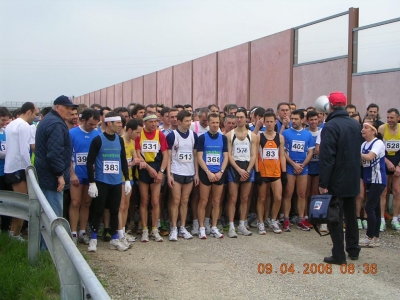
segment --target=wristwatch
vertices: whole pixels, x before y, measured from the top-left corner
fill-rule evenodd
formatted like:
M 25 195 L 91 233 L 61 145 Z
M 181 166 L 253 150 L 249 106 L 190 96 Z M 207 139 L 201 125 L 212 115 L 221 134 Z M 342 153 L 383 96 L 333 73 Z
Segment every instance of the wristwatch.
M 222 169 L 219 171 L 222 173 L 224 173 L 224 170 Z
M 160 169 L 160 172 L 164 174 L 165 173 L 165 169 Z

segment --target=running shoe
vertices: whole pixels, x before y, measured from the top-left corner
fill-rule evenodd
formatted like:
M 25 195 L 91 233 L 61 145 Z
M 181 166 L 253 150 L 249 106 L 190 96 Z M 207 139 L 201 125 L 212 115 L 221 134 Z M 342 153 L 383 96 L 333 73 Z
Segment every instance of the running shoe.
M 310 229 L 305 223 L 305 219 L 303 219 L 303 220 L 297 223 L 297 228 L 303 231 L 310 231 Z
M 169 229 L 168 231 L 169 225 L 167 222 L 163 221 L 161 221 L 161 225 L 159 229 L 159 234 L 162 236 L 168 236 L 169 234 Z
M 205 227 L 201 227 L 200 226 L 198 235 L 200 239 L 205 239 L 207 238 L 206 234 Z
M 246 219 L 244 222 L 244 226 L 249 230 L 250 230 L 250 228 L 248 224 L 248 222 Z
M 367 220 L 362 220 L 362 223 L 363 229 L 367 230 L 368 226 Z
M 265 227 L 263 222 L 259 222 L 258 225 L 258 234 L 261 235 L 266 235 Z
M 123 244 L 119 239 L 111 239 L 109 248 L 112 250 L 125 251 L 129 248 Z
M 88 247 L 88 251 L 91 252 L 96 252 L 97 250 L 97 239 L 90 239 L 89 245 Z
M 264 220 L 264 223 L 265 227 L 270 228 L 272 228 L 272 222 L 270 218 L 268 218 Z M 258 224 L 257 225 L 258 227 Z
M 228 235 L 229 238 L 237 238 L 237 234 L 236 233 L 235 228 L 229 228 Z
M 126 234 L 125 232 L 124 237 L 129 243 L 136 242 L 137 240 L 137 238 L 127 233 Z
M 194 235 L 198 235 L 199 233 L 199 224 L 200 223 L 196 222 L 197 223 L 193 222 L 192 227 L 191 234 Z
M 290 229 L 290 222 L 287 218 L 285 221 L 284 219 L 283 226 L 283 230 L 284 232 L 288 232 L 292 231 Z
M 292 225 L 296 224 L 300 222 L 299 219 L 300 218 L 296 215 L 294 215 L 290 220 L 290 222 Z
M 179 231 L 178 236 L 185 239 L 192 239 L 193 237 L 187 230 L 184 226 L 181 226 Z
M 176 227 L 173 227 L 169 235 L 169 241 L 177 241 L 178 239 L 178 231 Z
M 21 236 L 23 235 L 18 235 L 16 236 L 12 235 L 11 238 L 20 242 L 26 242 L 28 241 Z
M 163 238 L 160 235 L 158 230 L 157 229 L 153 231 L 152 232 L 151 239 L 155 240 L 157 242 L 163 242 Z
M 142 230 L 142 233 L 141 242 L 149 242 L 148 229 L 144 230 Z
M 77 238 L 76 234 L 73 234 L 71 238 L 75 245 L 76 247 L 78 243 L 78 236 Z
M 136 233 L 140 235 L 141 234 L 142 234 L 143 229 L 143 225 L 142 221 L 139 221 L 137 231 Z
M 220 219 L 219 221 L 218 219 L 217 224 L 217 228 L 220 229 L 218 230 L 222 232 L 223 230 L 223 225 Z
M 400 226 L 399 221 L 392 221 L 391 224 L 393 229 L 397 230 L 395 231 L 400 231 Z
M 381 239 L 377 237 L 374 237 L 373 241 L 374 239 L 373 245 L 374 243 L 374 247 L 380 247 L 381 243 Z
M 111 237 L 110 230 L 109 228 L 104 228 L 103 239 L 106 242 L 111 241 Z
M 134 232 L 135 228 L 135 224 L 132 222 L 133 223 L 129 223 L 126 227 L 126 233 L 128 234 L 132 234 Z
M 104 224 L 102 223 L 100 223 L 98 228 L 97 235 L 99 237 L 103 237 L 104 231 Z
M 224 223 L 223 226 L 223 231 L 229 231 L 230 227 L 229 222 L 228 223 Z
M 384 232 L 386 229 L 386 223 L 382 222 L 381 221 L 380 228 L 380 232 Z
M 320 232 L 328 232 L 327 224 L 321 224 L 320 227 Z
M 314 226 L 310 223 L 309 223 L 308 219 L 304 219 L 304 223 L 308 228 L 312 229 L 313 227 Z
M 253 213 L 250 213 L 249 215 L 248 213 L 247 224 L 250 224 L 251 227 L 251 223 L 252 225 L 255 220 L 257 223 L 257 214 Z M 258 226 L 254 227 L 255 228 Z
M 362 223 L 361 219 L 357 219 L 358 228 L 359 230 L 363 229 Z
M 238 234 L 240 234 L 246 236 L 251 236 L 252 234 L 252 232 L 248 230 L 245 226 L 238 226 Z
M 284 223 L 284 214 L 279 214 L 279 223 L 282 224 Z
M 90 239 L 86 233 L 85 233 L 81 235 L 80 235 L 78 239 L 78 242 L 83 244 L 85 245 L 89 245 Z
M 282 231 L 279 226 L 279 222 L 275 220 L 273 221 L 271 221 L 271 228 L 272 228 L 274 233 L 278 234 L 282 233 Z
M 212 228 L 210 234 L 211 237 L 214 237 L 219 239 L 224 237 L 224 235 L 223 234 L 219 232 L 218 228 Z
M 123 244 L 123 245 L 129 249 L 132 247 L 132 244 L 128 242 L 126 238 L 124 237 L 118 240 Z
M 204 224 L 206 234 L 209 235 L 210 235 L 211 231 L 211 225 L 209 224 Z
M 374 247 L 374 241 L 373 237 L 371 240 L 366 234 L 359 242 L 359 245 L 362 247 L 367 247 L 371 248 Z

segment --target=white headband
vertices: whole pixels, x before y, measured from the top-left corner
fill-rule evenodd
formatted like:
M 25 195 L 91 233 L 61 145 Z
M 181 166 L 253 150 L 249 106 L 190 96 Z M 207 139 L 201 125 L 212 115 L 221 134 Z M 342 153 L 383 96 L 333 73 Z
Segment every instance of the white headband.
M 105 122 L 121 121 L 121 117 L 119 116 L 115 116 L 113 117 L 107 117 L 105 118 Z

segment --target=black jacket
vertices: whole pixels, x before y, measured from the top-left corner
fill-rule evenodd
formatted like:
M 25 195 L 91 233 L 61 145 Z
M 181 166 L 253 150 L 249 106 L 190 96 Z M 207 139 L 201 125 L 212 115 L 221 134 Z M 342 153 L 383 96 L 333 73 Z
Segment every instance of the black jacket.
M 40 122 L 37 128 L 35 142 L 35 162 L 34 164 L 37 172 L 39 185 L 42 189 L 57 190 L 58 183 L 57 176 L 64 175 L 65 185 L 66 190 L 69 186 L 70 180 L 70 168 L 72 149 L 68 127 L 60 116 L 55 110 L 51 110 Z
M 356 120 L 349 117 L 347 111 L 343 110 L 336 110 L 329 114 L 321 133 L 320 156 L 319 186 L 323 188 L 327 188 L 330 194 L 339 197 L 352 197 L 358 195 L 360 190 L 361 135 L 360 126 Z

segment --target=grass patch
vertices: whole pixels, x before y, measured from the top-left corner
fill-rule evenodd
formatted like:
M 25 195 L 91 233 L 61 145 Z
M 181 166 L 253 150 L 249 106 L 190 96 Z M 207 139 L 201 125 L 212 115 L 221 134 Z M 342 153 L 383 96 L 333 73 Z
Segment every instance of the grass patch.
M 47 251 L 41 252 L 36 266 L 31 265 L 28 259 L 28 248 L 27 243 L 23 243 L 11 239 L 6 232 L 0 235 L 0 299 L 60 299 L 60 288 L 58 275 L 55 267 L 50 255 Z

